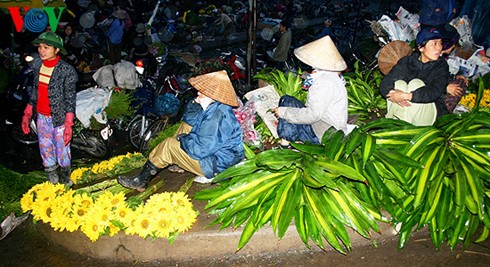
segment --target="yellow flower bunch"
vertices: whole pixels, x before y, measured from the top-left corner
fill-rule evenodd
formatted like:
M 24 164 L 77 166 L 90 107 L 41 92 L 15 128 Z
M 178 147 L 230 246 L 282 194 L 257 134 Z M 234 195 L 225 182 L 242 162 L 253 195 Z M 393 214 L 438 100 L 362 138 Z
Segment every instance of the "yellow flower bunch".
M 126 161 L 129 161 L 133 159 L 137 160 L 141 159 L 143 156 L 140 152 L 130 153 L 129 152 L 125 155 L 120 155 L 104 161 L 94 164 L 91 168 L 85 167 L 78 168 L 72 171 L 71 177 L 70 177 L 72 181 L 76 184 L 85 176 L 92 175 L 107 174 L 109 173 L 118 167 L 127 163 Z
M 476 98 L 476 94 L 474 93 L 471 93 L 464 95 L 458 103 L 462 105 L 469 109 L 471 109 L 475 107 Z M 483 96 L 480 102 L 480 107 L 486 109 L 490 108 L 490 89 L 485 89 L 484 92 Z
M 65 191 L 65 185 L 46 182 L 34 186 L 28 192 L 24 194 L 21 200 L 21 207 L 24 212 L 30 211 L 35 220 L 39 220 L 50 224 L 55 231 L 75 231 L 79 229 L 94 243 L 101 235 L 113 236 L 122 230 L 127 234 L 137 235 L 146 238 L 171 238 L 190 229 L 196 220 L 198 215 L 186 194 L 182 192 L 166 192 L 152 195 L 147 201 L 133 208 L 129 207 L 123 192 L 114 193 L 107 190 L 95 199 L 87 193 L 82 191 L 78 192 L 70 189 Z

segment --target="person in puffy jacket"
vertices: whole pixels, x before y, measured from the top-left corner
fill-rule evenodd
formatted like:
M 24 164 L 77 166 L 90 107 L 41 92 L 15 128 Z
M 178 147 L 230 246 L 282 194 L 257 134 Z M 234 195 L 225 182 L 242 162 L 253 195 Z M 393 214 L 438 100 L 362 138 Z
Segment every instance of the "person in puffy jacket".
M 195 181 L 199 183 L 209 183 L 215 175 L 236 164 L 244 158 L 244 150 L 242 140 L 242 131 L 232 109 L 238 105 L 238 101 L 233 87 L 226 71 L 223 70 L 197 76 L 189 79 L 189 83 L 198 90 L 198 97 L 189 103 L 184 114 L 182 123 L 174 136 L 166 139 L 154 148 L 151 152 L 148 160 L 139 174 L 131 177 L 119 176 L 118 181 L 123 187 L 144 191 L 149 181 L 161 170 L 169 166 L 183 169 L 197 175 Z

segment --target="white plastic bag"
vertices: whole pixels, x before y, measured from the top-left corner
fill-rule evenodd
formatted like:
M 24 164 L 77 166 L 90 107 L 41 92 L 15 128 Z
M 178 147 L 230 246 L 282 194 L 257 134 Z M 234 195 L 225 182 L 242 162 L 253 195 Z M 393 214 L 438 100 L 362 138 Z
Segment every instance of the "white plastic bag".
M 249 101 L 253 101 L 257 112 L 271 132 L 271 133 L 275 138 L 279 138 L 277 131 L 277 127 L 278 121 L 272 112 L 267 112 L 272 108 L 278 107 L 280 97 L 272 85 L 267 85 L 269 86 L 259 88 L 255 90 L 249 92 L 245 94 L 245 98 Z
M 100 123 L 103 124 L 107 123 L 107 118 L 106 114 L 104 110 L 108 105 L 111 97 L 112 91 L 107 89 L 93 87 L 84 90 L 77 93 L 76 106 L 76 117 L 83 125 L 86 128 L 90 127 L 90 118 L 93 117 Z

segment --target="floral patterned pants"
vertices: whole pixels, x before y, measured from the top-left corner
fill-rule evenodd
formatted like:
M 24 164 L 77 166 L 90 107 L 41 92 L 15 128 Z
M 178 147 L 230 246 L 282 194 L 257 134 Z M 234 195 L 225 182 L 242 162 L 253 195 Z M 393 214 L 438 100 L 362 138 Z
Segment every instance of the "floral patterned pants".
M 67 167 L 71 165 L 71 154 L 70 145 L 65 146 L 63 136 L 65 127 L 63 126 L 53 127 L 52 119 L 51 116 L 44 116 L 40 114 L 37 114 L 37 124 L 39 147 L 43 165 L 46 168 L 54 166 L 57 164 L 62 167 Z

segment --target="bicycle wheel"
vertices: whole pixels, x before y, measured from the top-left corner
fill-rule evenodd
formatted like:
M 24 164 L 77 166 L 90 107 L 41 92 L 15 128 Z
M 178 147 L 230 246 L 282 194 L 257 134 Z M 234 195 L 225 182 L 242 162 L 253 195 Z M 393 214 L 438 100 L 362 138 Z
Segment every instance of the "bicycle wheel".
M 145 133 L 143 139 L 142 137 L 139 149 L 141 152 L 145 152 L 149 149 L 149 145 L 150 141 L 154 139 L 160 132 L 167 128 L 168 125 L 170 120 L 169 117 L 164 117 L 164 118 L 157 120 L 149 126 Z
M 149 125 L 153 124 L 154 120 L 153 118 L 144 117 L 140 115 L 139 115 L 133 119 L 130 123 L 128 128 L 128 138 L 130 143 L 135 149 L 139 149 L 141 141 Z

